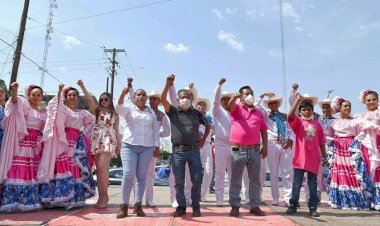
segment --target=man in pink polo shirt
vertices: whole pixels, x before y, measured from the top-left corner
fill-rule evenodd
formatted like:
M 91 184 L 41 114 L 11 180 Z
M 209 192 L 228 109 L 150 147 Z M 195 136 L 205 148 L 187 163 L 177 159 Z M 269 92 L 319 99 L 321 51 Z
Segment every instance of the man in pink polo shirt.
M 232 154 L 231 163 L 231 181 L 229 195 L 229 202 L 231 207 L 230 216 L 238 217 L 241 204 L 240 194 L 242 182 L 242 176 L 245 165 L 247 167 L 249 180 L 249 196 L 250 213 L 259 216 L 265 216 L 264 212 L 259 208 L 260 198 L 260 176 L 261 158 L 266 158 L 268 145 L 267 126 L 263 114 L 257 109 L 253 105 L 254 102 L 253 91 L 249 86 L 245 86 L 239 89 L 239 93 L 229 100 L 228 109 L 231 115 L 231 131 L 230 138 Z M 262 142 L 262 148 L 260 152 L 260 135 Z M 237 104 L 236 103 L 237 98 L 240 98 L 241 103 Z

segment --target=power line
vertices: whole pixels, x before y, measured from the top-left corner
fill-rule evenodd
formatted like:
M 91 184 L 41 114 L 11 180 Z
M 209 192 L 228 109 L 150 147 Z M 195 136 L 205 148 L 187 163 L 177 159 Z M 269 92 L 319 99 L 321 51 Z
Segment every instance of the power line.
M 44 70 L 45 70 L 45 74 L 46 73 L 52 77 L 53 78 L 60 83 L 64 83 L 62 82 L 57 78 L 43 68 L 34 61 L 28 57 L 22 52 L 19 53 L 31 62 L 39 68 L 37 69 Z M 11 45 L 7 42 L 0 38 L 0 41 L 4 42 L 6 44 L 12 48 L 15 49 L 17 49 Z
M 173 0 L 165 0 L 163 1 L 159 1 L 147 4 L 126 8 L 118 10 L 109 11 L 109 12 L 100 13 L 83 17 L 76 18 L 62 21 L 60 21 L 52 24 L 61 24 L 76 21 L 91 18 L 106 15 L 130 10 L 140 8 L 146 7 L 154 5 L 161 4 L 171 1 Z M 36 27 L 28 28 L 31 29 L 42 27 L 40 26 Z

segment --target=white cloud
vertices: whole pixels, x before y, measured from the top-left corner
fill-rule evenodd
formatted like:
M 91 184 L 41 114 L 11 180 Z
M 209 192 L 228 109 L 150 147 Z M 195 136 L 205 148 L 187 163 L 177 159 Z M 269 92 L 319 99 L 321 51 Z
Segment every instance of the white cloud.
M 301 16 L 297 13 L 294 7 L 289 3 L 285 2 L 284 4 L 283 2 L 283 15 L 284 17 L 288 17 L 293 18 L 296 23 L 300 22 L 300 20 Z
M 379 29 L 380 27 L 380 21 L 378 21 L 364 25 L 361 25 L 357 27 L 353 33 L 353 37 L 365 37 L 373 31 Z
M 164 47 L 166 51 L 167 50 L 170 53 L 178 54 L 180 53 L 184 53 L 189 54 L 190 52 L 190 48 L 181 43 L 180 43 L 176 45 L 171 43 L 167 43 Z
M 297 26 L 294 28 L 298 31 L 302 32 L 303 30 L 303 28 L 299 26 Z
M 246 51 L 245 50 L 244 44 L 243 42 L 239 42 L 236 37 L 233 33 L 226 32 L 222 30 L 220 30 L 218 34 L 218 39 L 222 42 L 227 43 L 232 49 L 242 52 Z
M 65 37 L 62 41 L 63 44 L 65 49 L 70 49 L 74 46 L 81 45 L 81 43 L 76 37 L 72 36 L 65 36 Z
M 232 9 L 231 8 L 227 8 L 223 11 L 218 9 L 213 9 L 211 10 L 213 14 L 215 14 L 216 17 L 220 20 L 224 20 L 226 19 L 226 15 L 229 16 L 235 15 L 237 11 L 237 9 L 236 8 Z
M 226 8 L 225 11 L 226 14 L 229 15 L 235 15 L 237 11 L 237 10 L 235 7 L 234 9 Z
M 66 70 L 68 69 L 64 66 L 62 66 L 57 69 L 62 72 L 68 71 Z
M 221 11 L 217 9 L 212 9 L 212 13 L 214 13 L 218 19 L 222 20 L 226 19 L 225 18 L 222 11 Z
M 255 20 L 256 12 L 258 12 L 254 9 L 246 11 L 246 15 L 248 18 L 248 20 Z

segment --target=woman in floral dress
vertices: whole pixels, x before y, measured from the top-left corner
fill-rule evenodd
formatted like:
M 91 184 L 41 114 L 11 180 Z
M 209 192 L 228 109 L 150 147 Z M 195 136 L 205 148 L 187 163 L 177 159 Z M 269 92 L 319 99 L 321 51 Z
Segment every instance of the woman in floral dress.
M 97 106 L 84 85 L 83 81 L 79 80 L 78 84 L 81 88 L 88 102 L 90 110 L 95 116 L 95 124 L 91 140 L 91 152 L 95 161 L 97 173 L 97 182 L 99 197 L 96 205 L 100 208 L 106 208 L 109 200 L 108 191 L 108 170 L 110 163 L 110 159 L 120 153 L 120 149 L 121 143 L 118 132 L 119 124 L 119 117 L 115 111 L 111 94 L 106 92 L 101 94 L 99 100 L 99 105 Z

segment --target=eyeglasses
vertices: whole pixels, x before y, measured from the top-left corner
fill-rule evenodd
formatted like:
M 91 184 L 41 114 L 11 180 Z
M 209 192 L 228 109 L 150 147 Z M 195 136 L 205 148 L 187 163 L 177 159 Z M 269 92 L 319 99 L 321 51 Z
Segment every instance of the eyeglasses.
M 107 102 L 110 100 L 107 98 L 102 98 L 101 97 L 100 102 L 104 102 L 102 101 Z

